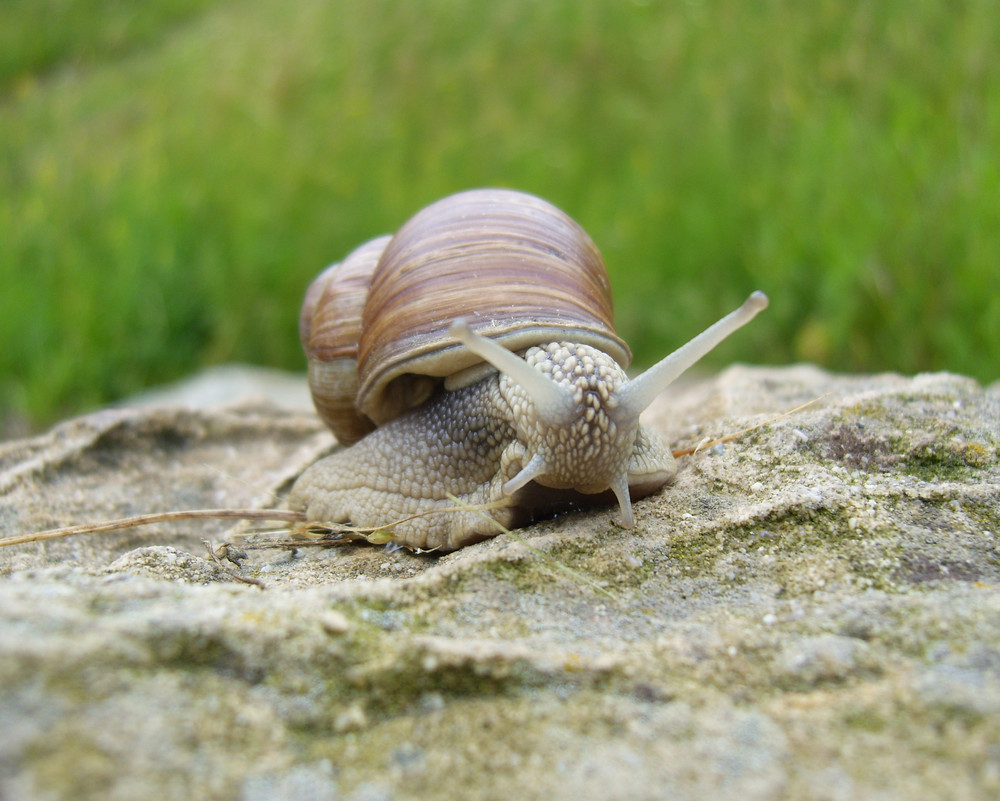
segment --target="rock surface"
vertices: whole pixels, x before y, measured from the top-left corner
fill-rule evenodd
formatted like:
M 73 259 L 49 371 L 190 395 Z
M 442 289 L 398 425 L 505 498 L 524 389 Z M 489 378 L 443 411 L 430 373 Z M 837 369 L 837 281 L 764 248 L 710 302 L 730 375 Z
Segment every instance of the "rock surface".
M 441 557 L 366 545 L 249 550 L 237 573 L 264 585 L 241 584 L 209 558 L 203 541 L 239 540 L 246 526 L 187 522 L 0 548 L 0 799 L 37 799 L 499 799 L 983 799 L 1000 797 L 1000 394 L 956 375 L 840 377 L 808 368 L 734 369 L 678 390 L 650 411 L 649 422 L 682 448 L 763 423 L 734 441 L 681 458 L 676 484 L 636 505 L 638 528 L 623 532 L 610 509 L 569 514 Z M 153 511 L 210 507 L 278 506 L 293 477 L 332 445 L 311 413 L 259 402 L 212 409 L 116 409 L 69 421 L 34 439 L 0 444 L 0 536 Z M 775 420 L 783 411 L 822 396 L 807 408 Z

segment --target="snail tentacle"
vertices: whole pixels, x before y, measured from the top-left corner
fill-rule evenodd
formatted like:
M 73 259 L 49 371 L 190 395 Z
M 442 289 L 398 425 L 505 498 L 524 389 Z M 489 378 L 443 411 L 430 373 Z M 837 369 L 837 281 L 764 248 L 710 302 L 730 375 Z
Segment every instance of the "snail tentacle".
M 621 518 L 620 523 L 624 528 L 631 529 L 635 527 L 635 519 L 632 507 L 628 476 L 626 472 L 616 477 L 613 481 L 610 488 L 614 493 L 618 501 L 621 513 Z
M 727 315 L 621 388 L 618 393 L 619 405 L 614 416 L 621 420 L 637 420 L 639 416 L 672 382 L 730 335 L 753 319 L 757 314 L 768 306 L 768 298 L 762 291 L 754 291 L 739 308 Z
M 543 456 L 540 454 L 535 454 L 527 464 L 511 479 L 503 484 L 503 491 L 504 495 L 512 495 L 531 481 L 536 478 L 545 474 L 548 469 Z
M 527 364 L 524 360 L 495 342 L 473 332 L 464 320 L 456 319 L 449 328 L 449 333 L 469 349 L 521 386 L 532 400 L 538 418 L 553 426 L 566 425 L 573 417 L 577 407 L 572 394 Z

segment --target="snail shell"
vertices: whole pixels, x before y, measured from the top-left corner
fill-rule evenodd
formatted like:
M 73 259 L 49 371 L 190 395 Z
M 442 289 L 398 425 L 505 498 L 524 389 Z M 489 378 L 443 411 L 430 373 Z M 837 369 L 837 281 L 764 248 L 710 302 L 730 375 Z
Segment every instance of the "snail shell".
M 380 257 L 391 237 L 383 236 L 363 244 L 342 261 L 327 268 L 312 283 L 307 291 L 299 319 L 299 335 L 308 358 L 308 380 L 314 404 L 320 416 L 334 432 L 343 445 L 353 444 L 376 426 L 357 411 L 356 402 L 359 381 L 357 373 L 358 345 L 362 329 L 361 315 L 373 273 Z
M 443 384 L 450 391 L 475 382 L 494 369 L 448 333 L 449 325 L 458 317 L 466 318 L 472 330 L 516 351 L 546 342 L 567 341 L 593 346 L 627 368 L 632 354 L 613 329 L 610 282 L 597 246 L 576 222 L 554 206 L 537 197 L 509 190 L 485 189 L 460 193 L 436 202 L 410 219 L 395 236 L 373 239 L 324 272 L 309 286 L 300 319 L 300 335 L 309 360 L 309 381 L 316 409 L 344 444 L 352 444 L 368 431 L 425 402 Z
M 639 425 L 639 415 L 674 378 L 767 305 L 766 296 L 756 291 L 743 305 L 634 380 L 624 374 L 632 354 L 613 329 L 609 279 L 596 246 L 575 221 L 542 199 L 509 190 L 472 190 L 443 199 L 416 214 L 393 236 L 371 240 L 322 273 L 308 289 L 299 323 L 315 405 L 346 448 L 308 468 L 294 485 L 288 503 L 317 522 L 391 528 L 394 541 L 410 548 L 452 550 L 556 509 L 613 493 L 621 507 L 623 526 L 635 525 L 631 501 L 661 488 L 676 470 L 670 448 Z M 489 517 L 455 508 L 453 497 L 470 505 L 490 505 Z

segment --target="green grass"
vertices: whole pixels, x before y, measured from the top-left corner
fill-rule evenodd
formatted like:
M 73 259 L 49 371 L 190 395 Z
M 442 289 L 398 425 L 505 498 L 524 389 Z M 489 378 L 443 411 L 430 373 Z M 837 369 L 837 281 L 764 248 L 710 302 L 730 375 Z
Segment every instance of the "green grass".
M 392 230 L 420 207 L 450 192 L 478 185 L 505 185 L 544 195 L 580 221 L 603 250 L 615 286 L 619 328 L 644 364 L 686 339 L 758 287 L 771 294 L 772 308 L 707 362 L 714 368 L 736 359 L 777 364 L 806 359 L 842 371 L 950 369 L 994 381 L 1000 357 L 1000 20 L 994 2 L 725 0 L 655 2 L 400 0 L 149 0 L 141 4 L 103 0 L 5 0 L 0 11 L 0 417 L 21 416 L 38 425 L 214 363 L 233 360 L 302 368 L 295 323 L 301 295 L 313 274 L 369 237 Z

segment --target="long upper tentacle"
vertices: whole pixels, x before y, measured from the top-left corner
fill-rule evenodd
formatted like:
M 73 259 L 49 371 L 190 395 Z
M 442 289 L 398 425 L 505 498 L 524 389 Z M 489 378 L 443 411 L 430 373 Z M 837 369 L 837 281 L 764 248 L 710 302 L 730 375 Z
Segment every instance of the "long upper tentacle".
M 731 334 L 752 320 L 757 314 L 768 306 L 769 300 L 763 292 L 755 290 L 739 308 L 727 315 L 624 386 L 618 391 L 619 405 L 614 416 L 619 419 L 636 419 L 668 385 Z

